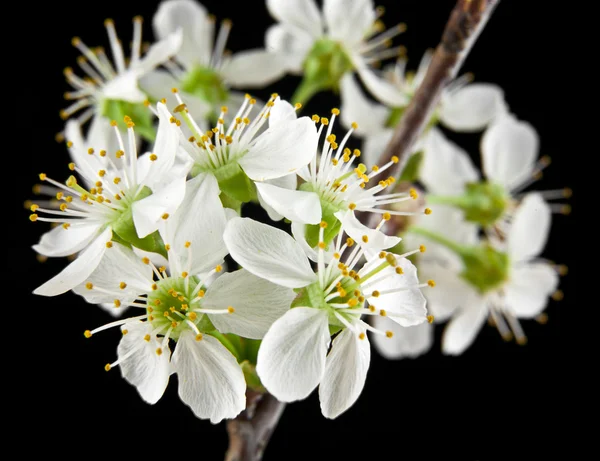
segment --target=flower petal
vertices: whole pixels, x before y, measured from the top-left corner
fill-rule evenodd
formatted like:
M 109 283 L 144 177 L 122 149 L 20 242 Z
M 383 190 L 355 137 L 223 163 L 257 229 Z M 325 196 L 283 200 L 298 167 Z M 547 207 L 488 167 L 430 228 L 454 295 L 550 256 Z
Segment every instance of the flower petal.
M 432 194 L 454 195 L 463 194 L 466 183 L 479 180 L 479 175 L 467 152 L 446 138 L 440 130 L 434 129 L 428 134 L 424 148 L 424 156 L 420 172 L 420 179 Z
M 170 351 L 168 347 L 163 349 L 156 336 L 152 336 L 152 325 L 146 321 L 127 325 L 123 327 L 127 332 L 122 338 L 117 349 L 118 356 L 120 360 L 119 364 L 123 378 L 135 387 L 144 401 L 150 404 L 155 404 L 162 396 L 168 384 L 170 373 Z M 150 341 L 143 339 L 149 333 Z M 161 349 L 161 354 L 157 354 L 157 349 Z
M 390 110 L 386 107 L 382 105 L 369 100 L 360 88 L 352 74 L 347 74 L 342 77 L 340 84 L 341 109 L 340 114 L 341 120 L 348 129 L 355 121 L 359 127 L 354 132 L 359 136 L 374 136 L 381 132 L 385 129 Z
M 527 261 L 539 255 L 542 251 L 547 241 L 550 230 L 551 222 L 551 211 L 549 206 L 539 193 L 530 193 L 525 196 L 514 215 L 508 235 L 508 250 L 511 257 L 514 261 Z
M 249 177 L 256 181 L 262 181 L 287 175 L 308 164 L 315 154 L 318 142 L 317 130 L 314 122 L 309 117 L 302 117 L 296 120 L 283 121 L 268 129 L 257 138 L 247 154 L 240 159 L 239 163 Z
M 253 274 L 277 284 L 291 288 L 303 287 L 315 281 L 316 277 L 305 254 L 299 244 L 286 232 L 248 218 L 233 218 L 227 224 L 223 238 L 232 257 L 243 267 Z
M 477 296 L 474 296 L 467 300 L 464 306 L 450 321 L 444 330 L 442 338 L 442 353 L 450 355 L 460 355 L 472 344 L 481 328 L 488 315 L 488 309 L 483 299 Z
M 181 29 L 179 29 L 152 45 L 148 51 L 138 63 L 134 69 L 138 78 L 143 75 L 153 70 L 158 66 L 164 63 L 177 54 L 182 44 L 183 38 L 183 33 Z
M 388 359 L 396 359 L 409 358 L 413 359 L 427 352 L 432 347 L 434 329 L 433 325 L 426 322 L 410 327 L 403 327 L 387 318 L 379 316 L 373 316 L 372 321 L 373 327 L 381 331 L 390 331 L 394 334 L 392 338 L 376 334 L 371 335 L 371 339 L 378 352 L 384 357 Z
M 296 295 L 292 289 L 280 286 L 258 277 L 243 269 L 224 274 L 215 280 L 207 291 L 202 301 L 202 306 L 211 309 L 225 309 L 232 306 L 235 312 L 225 315 L 209 315 L 210 319 L 215 327 L 222 333 L 233 333 L 250 339 L 262 339 L 272 324 L 289 310 L 292 301 Z
M 265 37 L 265 41 L 266 49 L 277 54 L 283 62 L 288 71 L 297 74 L 302 73 L 302 68 L 303 62 L 313 44 L 313 37 L 307 32 L 301 29 L 288 24 L 277 24 L 268 28 Z
M 45 296 L 55 296 L 64 293 L 85 281 L 99 264 L 107 249 L 106 243 L 112 239 L 112 229 L 108 226 L 96 239 L 91 242 L 85 250 L 78 255 L 76 259 L 72 262 L 56 276 L 34 290 L 34 294 Z
M 133 219 L 138 237 L 143 238 L 155 231 L 159 228 L 159 224 L 162 218 L 165 214 L 172 215 L 177 209 L 184 198 L 186 190 L 186 176 L 173 180 L 170 184 L 145 198 L 134 202 L 131 207 L 132 211 Z
M 505 285 L 504 292 L 504 298 L 507 308 L 516 314 L 517 317 L 524 318 L 532 318 L 536 316 L 546 307 L 549 296 L 558 288 L 559 278 L 556 272 L 550 265 L 543 263 L 535 263 L 521 266 L 512 269 L 510 282 Z
M 321 310 L 303 307 L 290 309 L 283 317 L 274 322 L 262 341 L 258 354 L 256 370 L 264 386 L 280 401 L 289 402 L 306 398 L 316 387 L 321 380 L 325 371 L 327 350 L 330 340 L 327 316 L 326 312 Z
M 229 59 L 224 62 L 220 71 L 226 83 L 230 86 L 236 88 L 261 88 L 274 82 L 279 79 L 285 74 L 286 68 L 285 60 L 279 54 L 260 49 L 253 49 L 236 53 Z
M 291 105 L 288 101 L 283 100 L 278 97 L 274 100 L 274 104 L 270 111 L 269 120 L 269 127 L 273 127 L 279 123 L 283 121 L 289 121 L 296 120 L 297 116 L 295 107 Z
M 442 102 L 439 115 L 442 122 L 445 126 L 455 131 L 463 132 L 478 131 L 483 129 L 494 120 L 497 115 L 506 111 L 506 104 L 504 98 L 504 93 L 500 87 L 496 85 L 483 83 L 468 84 L 456 91 L 452 91 L 442 97 Z
M 89 155 L 88 150 L 91 146 L 95 150 L 106 149 L 109 143 L 110 136 L 114 137 L 114 127 L 110 135 L 103 129 L 99 127 L 104 124 L 95 121 L 102 117 L 95 117 L 92 123 L 95 131 L 94 135 L 95 139 L 90 140 L 90 134 L 87 141 L 83 139 L 80 123 L 75 118 L 68 121 L 65 127 L 65 139 L 72 144 L 67 144 L 71 158 L 77 167 L 82 173 L 83 178 L 91 188 L 97 177 L 98 171 L 105 167 L 105 163 L 102 158 L 97 155 Z M 102 131 L 102 135 L 98 136 L 98 131 Z M 94 141 L 94 144 L 88 141 Z M 91 133 L 91 126 L 89 133 Z
M 263 201 L 271 207 L 278 213 L 291 221 L 295 221 L 307 224 L 318 224 L 321 220 L 321 206 L 319 198 L 317 194 L 313 192 L 286 189 L 269 184 L 256 182 L 258 192 Z
M 265 181 L 266 182 L 261 184 L 269 184 L 279 188 L 290 190 L 295 190 L 297 186 L 297 176 L 295 172 L 291 174 L 274 179 Z M 280 214 L 272 207 L 266 202 L 259 191 L 257 194 L 260 205 L 264 208 L 271 220 L 276 221 L 283 219 L 283 215 Z
M 321 411 L 326 418 L 333 419 L 337 417 L 353 405 L 363 390 L 370 362 L 370 346 L 367 337 L 361 340 L 356 333 L 345 328 L 333 341 L 331 349 L 326 361 L 325 373 L 319 387 L 319 395 Z
M 532 175 L 539 148 L 539 138 L 537 132 L 529 123 L 516 120 L 510 116 L 506 116 L 489 126 L 482 137 L 481 146 L 483 169 L 488 179 L 492 180 L 510 189 L 516 187 Z
M 277 20 L 285 24 L 290 24 L 299 28 L 309 33 L 314 37 L 319 37 L 322 33 L 322 22 L 320 12 L 314 0 L 267 0 L 267 7 L 271 15 Z
M 323 14 L 330 34 L 332 38 L 342 41 L 346 47 L 350 48 L 359 44 L 370 31 L 376 18 L 376 13 L 372 0 L 324 0 L 323 9 Z
M 376 309 L 385 311 L 387 316 L 392 320 L 403 326 L 411 326 L 419 324 L 426 321 L 427 311 L 425 307 L 426 301 L 420 289 L 414 287 L 419 284 L 416 267 L 406 258 L 397 258 L 397 267 L 401 267 L 403 274 L 397 274 L 394 267 L 388 267 L 381 271 L 376 277 L 383 276 L 388 276 L 384 279 L 369 286 L 368 291 L 375 290 L 382 292 L 389 290 L 401 290 L 396 292 L 377 296 L 368 296 L 367 300 L 371 306 L 375 306 Z
M 409 101 L 408 96 L 389 82 L 375 74 L 371 68 L 366 64 L 362 62 L 356 62 L 356 69 L 361 79 L 365 86 L 374 97 L 382 103 L 389 107 L 403 107 L 407 105 Z
M 381 250 L 390 248 L 398 244 L 402 239 L 394 236 L 388 236 L 378 230 L 370 228 L 361 223 L 355 216 L 353 211 L 340 211 L 333 214 L 342 224 L 342 229 L 363 248 L 374 250 Z
M 206 272 L 220 262 L 227 253 L 223 237 L 223 232 L 227 221 L 224 209 L 219 198 L 220 193 L 216 179 L 210 174 L 200 174 L 187 182 L 185 196 L 175 214 L 166 221 L 166 229 L 159 230 L 165 242 L 170 244 L 174 255 L 180 256 L 179 263 L 188 258 L 188 252 L 185 247 L 187 242 L 191 242 L 190 249 L 191 265 L 188 271 L 191 275 Z M 183 269 L 174 268 L 179 272 Z M 173 263 L 169 254 L 169 261 Z
M 319 261 L 318 260 L 318 254 L 315 249 L 310 247 L 306 239 L 306 225 L 301 223 L 291 221 L 291 228 L 292 234 L 296 242 L 304 252 L 309 259 L 315 262 Z M 324 259 L 327 260 L 327 257 Z
M 106 99 L 127 101 L 133 103 L 141 103 L 146 99 L 146 95 L 138 88 L 138 84 L 139 74 L 133 70 L 129 70 L 108 81 L 102 88 L 102 97 Z
M 189 69 L 195 65 L 208 65 L 212 51 L 213 38 L 211 25 L 205 8 L 198 2 L 191 0 L 173 0 L 169 1 L 162 1 L 153 18 L 153 29 L 158 39 L 163 39 L 179 29 L 182 29 L 182 42 L 176 59 Z
M 385 150 L 394 133 L 394 129 L 386 129 L 376 134 L 370 135 L 364 138 L 361 153 L 361 162 L 370 167 L 374 165 L 379 165 L 381 156 Z
M 182 401 L 189 406 L 197 417 L 203 419 L 210 419 L 211 423 L 216 424 L 227 418 L 234 418 L 245 408 L 246 400 L 245 395 L 246 385 L 243 373 L 234 356 L 216 339 L 208 335 L 204 335 L 201 340 L 196 341 L 194 333 L 188 330 L 180 334 L 172 359 L 172 365 L 177 374 L 179 383 L 178 393 Z
M 52 257 L 60 257 L 72 255 L 82 250 L 97 236 L 102 227 L 96 222 L 90 222 L 86 220 L 80 222 L 71 224 L 68 229 L 64 229 L 62 226 L 58 226 L 42 235 L 40 242 L 32 247 L 35 251 L 45 256 Z

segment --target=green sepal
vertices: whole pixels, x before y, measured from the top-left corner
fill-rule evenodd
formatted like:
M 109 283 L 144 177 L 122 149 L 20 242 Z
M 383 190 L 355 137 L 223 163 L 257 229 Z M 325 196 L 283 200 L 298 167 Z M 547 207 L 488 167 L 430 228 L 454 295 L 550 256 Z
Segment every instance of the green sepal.
M 498 251 L 488 245 L 481 245 L 483 246 L 470 247 L 461 254 L 465 267 L 464 271 L 461 273 L 461 277 L 477 288 L 478 291 L 482 294 L 497 288 L 507 281 L 509 272 L 510 262 L 508 255 Z
M 256 366 L 249 362 L 248 360 L 243 360 L 240 364 L 242 370 L 246 381 L 247 387 L 252 390 L 259 393 L 265 393 L 267 392 L 266 388 L 262 385 L 261 381 L 256 371 Z
M 419 179 L 420 171 L 423 159 L 423 151 L 418 151 L 411 155 L 408 160 L 400 176 L 399 181 L 414 182 Z
M 150 142 L 154 142 L 156 135 L 156 130 L 154 126 L 152 112 L 141 103 L 132 103 L 127 101 L 111 99 L 103 99 L 101 106 L 101 114 L 108 119 L 116 121 L 118 126 L 122 130 L 126 130 L 127 127 L 124 121 L 124 116 L 129 116 L 133 121 L 135 125 L 134 129 L 136 133 L 140 135 Z
M 242 202 L 231 197 L 223 193 L 222 192 L 219 196 L 219 197 L 224 208 L 228 208 L 232 209 L 239 215 L 241 215 L 241 212 Z
M 257 193 L 255 184 L 245 173 L 236 161 L 233 161 L 216 169 L 207 170 L 196 165 L 192 168 L 191 175 L 194 177 L 201 173 L 206 172 L 214 175 L 217 181 L 222 194 L 226 195 L 231 199 L 238 202 L 245 203 L 252 201 L 257 200 Z
M 207 67 L 195 66 L 184 75 L 181 81 L 181 90 L 193 95 L 214 106 L 224 102 L 228 100 L 229 94 L 227 88 L 223 83 L 221 76 L 214 70 Z
M 324 242 L 327 247 L 336 236 L 337 236 L 341 228 L 341 222 L 335 217 L 335 213 L 343 209 L 330 203 L 330 202 L 320 199 L 322 214 L 321 220 L 326 222 L 327 226 L 324 230 Z M 320 224 L 308 224 L 306 227 L 305 237 L 309 246 L 313 248 L 317 246 L 319 242 Z M 303 183 L 298 189 L 302 191 L 313 191 L 311 183 Z

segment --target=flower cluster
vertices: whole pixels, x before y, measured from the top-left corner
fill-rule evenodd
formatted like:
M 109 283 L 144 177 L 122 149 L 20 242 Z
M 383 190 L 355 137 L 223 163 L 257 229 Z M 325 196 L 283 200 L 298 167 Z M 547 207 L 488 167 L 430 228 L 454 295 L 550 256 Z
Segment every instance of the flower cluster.
M 430 58 L 426 55 L 415 77 L 405 73 L 404 47 L 389 48 L 391 39 L 405 30 L 401 24 L 386 31 L 371 0 L 325 0 L 321 11 L 313 0 L 267 0 L 268 10 L 278 22 L 265 33 L 266 47 L 230 54 L 225 48 L 233 24 L 223 20 L 215 37 L 215 19 L 195 0 L 164 0 L 151 22 L 158 41 L 142 53 L 141 18 L 135 18 L 130 58 L 126 57 L 112 20 L 106 20 L 112 62 L 102 48 L 89 48 L 80 38 L 73 38 L 84 77 L 67 68 L 65 78 L 74 89 L 64 96 L 74 102 L 60 113 L 67 122 L 58 139 L 66 142 L 71 161 L 66 179 L 40 173 L 41 192 L 50 197 L 30 205 L 30 220 L 53 224 L 32 248 L 43 257 L 71 257 L 63 270 L 33 291 L 40 296 L 56 296 L 70 291 L 110 312 L 115 320 L 84 332 L 87 339 L 113 327 L 122 332 L 115 359 L 105 370 L 119 368 L 124 379 L 136 388 L 143 400 L 153 405 L 161 398 L 173 373 L 177 374 L 179 396 L 197 417 L 216 423 L 236 416 L 246 408 L 246 391 L 268 392 L 284 403 L 306 398 L 317 386 L 323 416 L 334 419 L 352 406 L 363 390 L 370 362 L 370 338 L 385 357 L 416 356 L 429 348 L 433 321 L 450 319 L 443 341 L 443 352 L 458 355 L 472 342 L 482 322 L 489 316 L 503 335 L 526 340 L 517 319 L 538 316 L 557 287 L 560 267 L 539 259 L 549 231 L 551 206 L 544 201 L 557 195 L 556 191 L 521 193 L 548 162 L 537 158 L 538 138 L 532 127 L 510 115 L 502 90 L 492 84 L 472 84 L 468 75 L 449 85 L 402 175 L 393 173 L 400 159 L 394 156 L 379 163 L 379 157 L 425 73 Z M 482 142 L 485 179 L 481 179 L 465 152 L 445 138 L 438 124 L 456 131 L 485 131 Z M 289 71 L 304 76 L 291 104 L 275 93 L 261 101 L 243 91 L 272 84 Z M 321 115 L 303 115 L 302 106 L 319 91 L 339 90 L 341 106 Z M 271 222 L 260 222 L 242 213 L 246 205 L 261 206 Z M 373 64 L 391 57 L 401 57 L 395 65 L 378 72 Z M 356 73 L 373 98 L 364 94 L 353 77 Z M 353 134 L 364 139 L 362 153 Z

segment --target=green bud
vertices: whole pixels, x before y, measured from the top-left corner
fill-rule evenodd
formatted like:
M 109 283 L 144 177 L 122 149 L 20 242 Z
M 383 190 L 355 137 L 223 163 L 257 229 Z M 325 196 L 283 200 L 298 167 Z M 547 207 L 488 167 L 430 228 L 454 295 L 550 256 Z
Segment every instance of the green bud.
M 153 116 L 150 110 L 141 103 L 133 103 L 120 100 L 108 99 L 104 99 L 101 104 L 101 115 L 108 119 L 116 121 L 118 126 L 122 131 L 127 129 L 124 120 L 125 115 L 131 117 L 135 125 L 134 129 L 136 133 L 140 135 L 150 142 L 154 142 L 156 135 L 156 131 L 153 122 Z

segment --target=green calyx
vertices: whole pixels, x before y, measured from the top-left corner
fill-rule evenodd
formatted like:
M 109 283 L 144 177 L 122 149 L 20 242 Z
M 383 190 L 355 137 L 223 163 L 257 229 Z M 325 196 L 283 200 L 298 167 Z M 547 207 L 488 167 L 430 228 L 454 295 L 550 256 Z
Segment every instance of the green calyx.
M 144 186 L 137 194 L 133 200 L 129 202 L 123 201 L 123 204 L 126 205 L 126 209 L 120 213 L 118 217 L 110 223 L 113 231 L 113 240 L 126 245 L 135 247 L 145 251 L 161 254 L 166 258 L 167 255 L 164 244 L 158 230 L 143 238 L 139 238 L 133 221 L 132 210 L 133 203 L 146 197 L 151 195 L 151 190 Z
M 100 106 L 102 116 L 108 119 L 116 121 L 119 128 L 123 131 L 127 129 L 124 119 L 127 116 L 131 118 L 135 124 L 135 133 L 142 135 L 147 141 L 154 142 L 156 135 L 156 131 L 153 122 L 153 117 L 151 111 L 141 103 L 133 103 L 121 100 L 108 99 L 104 99 Z
M 317 93 L 323 91 L 332 90 L 336 92 L 339 90 L 339 83 L 343 75 L 347 72 L 351 71 L 354 67 L 353 63 L 341 44 L 331 39 L 324 38 L 319 40 L 315 43 L 305 59 L 303 64 L 304 76 L 302 82 L 294 94 L 291 100 L 295 103 L 297 102 L 305 104 Z
M 228 163 L 213 169 L 207 169 L 196 165 L 192 168 L 191 175 L 196 176 L 201 173 L 205 172 L 214 175 L 218 182 L 221 193 L 221 199 L 223 206 L 238 210 L 242 204 L 257 200 L 257 193 L 255 184 L 245 173 L 236 160 L 233 160 Z M 241 158 L 241 155 L 236 157 Z
M 473 222 L 485 226 L 489 226 L 494 224 L 504 213 L 509 202 L 509 196 L 504 188 L 500 185 L 489 182 L 478 182 L 466 184 L 465 194 L 461 196 L 444 196 L 428 195 L 428 201 L 433 204 L 445 204 L 457 207 L 463 210 L 467 221 Z
M 221 77 L 215 70 L 207 67 L 195 66 L 186 73 L 182 79 L 181 90 L 187 93 L 191 94 L 208 103 L 212 106 L 217 106 L 228 101 L 229 93 L 227 87 L 225 86 Z M 217 114 L 212 114 L 216 116 Z
M 155 282 L 155 290 L 148 294 L 147 303 L 148 318 L 154 328 L 172 329 L 169 336 L 175 340 L 179 338 L 182 331 L 192 328 L 186 320 L 193 322 L 198 330 L 203 333 L 212 332 L 215 328 L 207 315 L 192 312 L 192 309 L 200 307 L 200 299 L 194 293 L 198 283 L 194 277 L 187 278 L 181 277 L 171 277 Z

